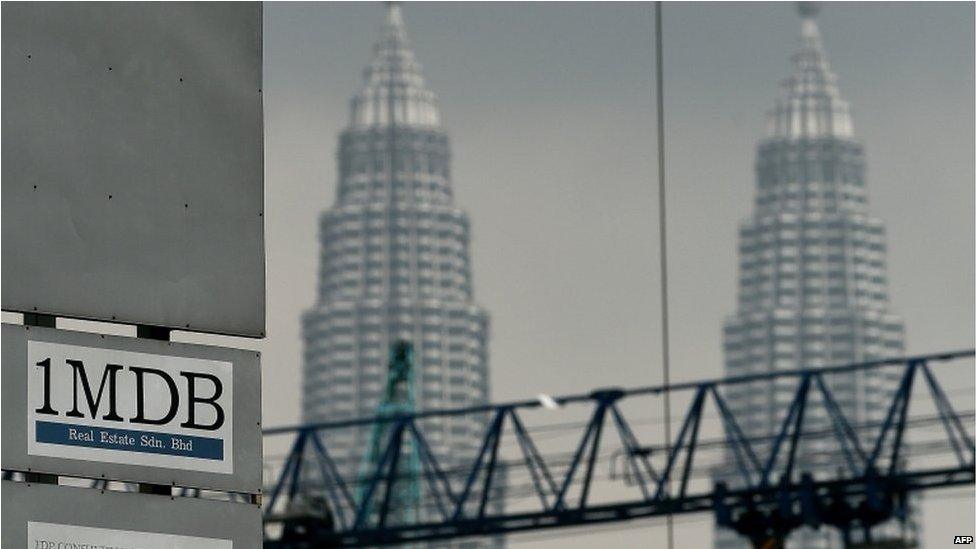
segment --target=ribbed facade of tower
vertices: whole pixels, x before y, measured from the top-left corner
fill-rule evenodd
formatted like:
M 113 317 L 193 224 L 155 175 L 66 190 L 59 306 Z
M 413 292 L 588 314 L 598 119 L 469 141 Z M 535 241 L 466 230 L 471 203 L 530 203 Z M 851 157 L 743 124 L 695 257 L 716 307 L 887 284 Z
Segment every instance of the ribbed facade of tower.
M 334 421 L 375 415 L 385 385 L 389 348 L 399 338 L 414 343 L 416 402 L 418 410 L 479 405 L 488 402 L 488 314 L 473 299 L 470 257 L 470 224 L 467 214 L 454 204 L 451 185 L 449 140 L 441 125 L 437 97 L 427 86 L 408 43 L 399 6 L 391 3 L 388 7 L 382 37 L 364 74 L 364 87 L 352 98 L 350 121 L 338 139 L 338 190 L 334 206 L 320 216 L 321 257 L 316 304 L 304 314 L 303 420 L 307 422 Z M 444 469 L 473 458 L 485 426 L 481 419 L 468 416 L 423 421 L 423 431 Z M 328 433 L 328 449 L 348 479 L 356 477 L 370 439 L 369 427 Z
M 741 224 L 739 232 L 739 279 L 737 312 L 726 321 L 724 329 L 725 368 L 728 376 L 834 365 L 904 354 L 904 330 L 902 321 L 890 311 L 887 286 L 885 229 L 882 222 L 869 213 L 863 147 L 855 138 L 849 105 L 840 97 L 835 76 L 826 59 L 812 5 L 801 3 L 802 47 L 793 57 L 794 72 L 784 83 L 784 93 L 770 114 L 768 137 L 759 143 L 755 165 L 757 186 L 753 214 Z M 748 438 L 772 436 L 786 415 L 796 388 L 796 379 L 785 379 L 730 387 L 729 404 Z M 896 374 L 880 369 L 827 378 L 842 411 L 853 425 L 881 421 L 897 384 Z M 801 466 L 835 476 L 843 457 L 833 440 L 810 438 L 798 453 Z M 825 527 L 819 531 L 799 530 L 789 540 L 788 547 L 816 548 L 841 546 L 837 534 Z M 812 398 L 805 416 L 806 430 L 829 429 L 828 417 L 818 398 Z M 716 548 L 746 547 L 745 543 L 729 530 L 717 529 Z M 718 473 L 734 486 L 734 471 Z

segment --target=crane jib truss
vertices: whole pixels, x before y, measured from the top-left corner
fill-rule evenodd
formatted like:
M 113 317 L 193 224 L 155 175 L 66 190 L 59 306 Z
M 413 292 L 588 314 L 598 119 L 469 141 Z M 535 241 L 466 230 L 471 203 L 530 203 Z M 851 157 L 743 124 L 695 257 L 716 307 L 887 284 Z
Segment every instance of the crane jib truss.
M 265 430 L 266 435 L 293 435 L 295 440 L 269 493 L 265 513 L 265 525 L 289 525 L 288 503 L 310 491 L 322 492 L 327 520 L 303 522 L 298 534 L 266 538 L 265 547 L 363 546 L 499 534 L 558 527 L 588 525 L 673 514 L 713 511 L 718 525 L 733 529 L 757 546 L 776 546 L 795 528 L 829 526 L 839 529 L 846 540 L 857 530 L 869 541 L 873 525 L 905 515 L 908 494 L 919 490 L 973 483 L 976 452 L 973 440 L 930 366 L 975 356 L 970 350 L 802 370 L 782 371 L 658 387 L 608 389 L 553 399 L 560 405 L 587 403 L 593 408 L 566 466 L 557 468 L 543 456 L 520 413 L 543 405 L 538 399 L 462 409 L 438 410 Z M 381 512 L 367 513 L 352 495 L 355 480 L 345 477 L 329 453 L 323 434 L 335 429 L 372 425 L 388 421 L 388 438 L 364 492 L 389 494 L 399 481 L 400 446 L 408 441 L 419 453 L 421 474 L 410 480 L 422 483 L 433 510 L 414 522 L 388 522 Z M 639 440 L 619 404 L 628 397 L 659 394 L 666 390 L 691 393 L 690 402 L 669 452 L 658 458 Z M 794 377 L 796 386 L 787 413 L 772 435 L 761 442 L 748 436 L 723 394 L 732 386 Z M 885 405 L 883 419 L 869 430 L 848 420 L 827 378 L 828 376 L 886 367 L 898 375 L 898 387 Z M 471 415 L 489 416 L 478 453 L 454 483 L 425 437 L 423 422 L 426 418 Z M 495 488 L 500 467 L 499 446 L 506 433 L 516 440 L 520 463 L 531 479 L 531 493 L 539 502 L 533 511 L 491 513 L 493 498 L 505 496 Z M 926 397 L 945 433 L 938 443 L 952 453 L 950 463 L 918 464 L 904 456 L 910 403 Z M 733 478 L 715 482 L 706 490 L 690 488 L 697 455 L 701 450 L 700 432 L 704 413 L 709 404 L 718 414 Z M 615 434 L 628 468 L 628 480 L 640 490 L 640 499 L 607 503 L 590 501 L 600 447 Z M 810 437 L 808 404 L 815 400 L 825 412 L 828 436 L 839 452 L 837 473 L 807 470 L 805 461 L 796 457 L 805 439 Z

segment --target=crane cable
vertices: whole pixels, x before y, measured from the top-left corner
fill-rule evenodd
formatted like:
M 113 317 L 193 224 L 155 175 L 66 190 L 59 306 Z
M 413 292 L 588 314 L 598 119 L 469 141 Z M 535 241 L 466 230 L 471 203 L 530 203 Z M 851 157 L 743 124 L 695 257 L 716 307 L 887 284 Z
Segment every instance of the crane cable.
M 662 1 L 657 0 L 655 6 L 656 103 L 657 123 L 658 189 L 659 232 L 661 320 L 662 340 L 663 395 L 665 447 L 668 456 L 671 451 L 671 412 L 669 387 L 670 383 L 670 371 L 667 258 L 665 182 L 665 155 L 663 78 Z M 670 512 L 666 516 L 667 540 L 668 549 L 674 549 L 673 518 Z M 667 489 L 670 493 L 670 478 Z

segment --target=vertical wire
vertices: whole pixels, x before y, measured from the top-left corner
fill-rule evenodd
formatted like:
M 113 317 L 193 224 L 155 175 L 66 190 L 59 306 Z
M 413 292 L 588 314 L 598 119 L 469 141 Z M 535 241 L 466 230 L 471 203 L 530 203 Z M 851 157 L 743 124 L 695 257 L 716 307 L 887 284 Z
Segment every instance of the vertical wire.
M 665 160 L 663 60 L 662 2 L 655 1 L 656 104 L 657 122 L 658 188 L 660 274 L 663 386 L 664 429 L 666 454 L 671 455 L 671 440 L 670 369 L 668 287 L 665 175 Z M 666 515 L 667 545 L 669 549 L 674 549 L 673 517 L 670 509 Z M 667 485 L 669 497 L 671 485 L 669 478 Z

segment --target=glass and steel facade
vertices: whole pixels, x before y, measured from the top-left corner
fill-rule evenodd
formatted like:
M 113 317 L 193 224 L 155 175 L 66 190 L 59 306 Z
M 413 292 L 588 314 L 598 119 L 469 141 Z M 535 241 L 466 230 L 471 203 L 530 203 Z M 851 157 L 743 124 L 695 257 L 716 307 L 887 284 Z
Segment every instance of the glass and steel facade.
M 302 409 L 304 422 L 334 421 L 374 416 L 385 385 L 390 345 L 401 339 L 414 343 L 416 404 L 418 410 L 486 404 L 489 394 L 488 353 L 489 316 L 474 300 L 470 256 L 471 227 L 467 214 L 455 204 L 451 184 L 449 139 L 441 123 L 437 97 L 428 88 L 406 39 L 400 6 L 388 4 L 382 35 L 364 72 L 364 85 L 351 101 L 351 117 L 338 139 L 338 190 L 334 205 L 321 215 L 319 227 L 321 250 L 316 304 L 303 315 L 304 360 Z M 423 431 L 444 469 L 473 458 L 484 430 L 483 419 L 469 415 L 424 421 Z M 329 450 L 347 478 L 356 477 L 371 433 L 369 427 L 329 432 Z
M 724 324 L 725 373 L 729 376 L 849 363 L 904 354 L 904 326 L 889 306 L 884 224 L 869 212 L 863 145 L 855 139 L 849 104 L 840 97 L 836 78 L 826 59 L 812 4 L 800 4 L 802 46 L 793 57 L 793 74 L 784 81 L 784 93 L 770 114 L 768 136 L 759 143 L 755 162 L 756 188 L 753 212 L 739 227 L 739 275 L 737 311 Z M 758 439 L 774 434 L 786 415 L 796 387 L 796 378 L 736 386 L 729 394 L 729 403 L 747 436 Z M 832 390 L 851 424 L 864 424 L 881 421 L 897 384 L 894 374 L 878 369 L 829 378 Z M 835 475 L 842 456 L 833 440 L 811 437 L 798 452 L 803 467 Z M 826 527 L 817 532 L 802 530 L 791 536 L 787 546 L 808 548 L 841 547 L 838 536 Z M 826 411 L 818 403 L 807 410 L 805 421 L 809 430 L 829 429 Z M 745 543 L 728 530 L 716 530 L 716 547 L 746 547 Z M 719 470 L 716 476 L 734 485 L 734 472 Z

